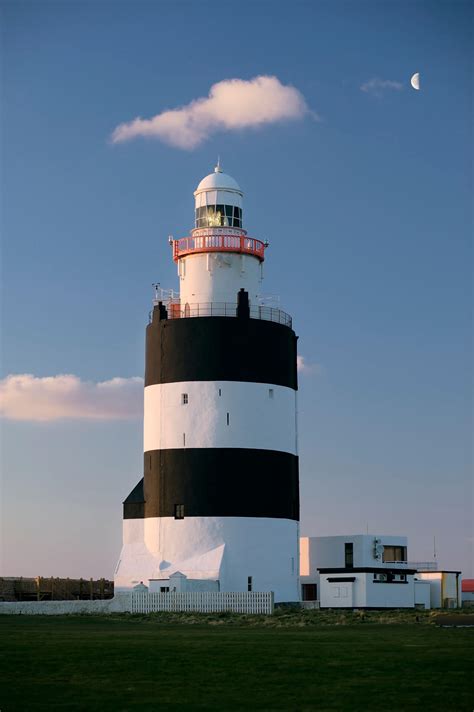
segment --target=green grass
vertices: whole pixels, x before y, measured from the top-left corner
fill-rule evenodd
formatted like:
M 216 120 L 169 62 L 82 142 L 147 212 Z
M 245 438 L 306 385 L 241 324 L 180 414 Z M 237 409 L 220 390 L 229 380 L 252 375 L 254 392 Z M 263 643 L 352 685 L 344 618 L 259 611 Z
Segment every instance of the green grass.
M 470 712 L 474 709 L 473 678 L 474 628 L 440 628 L 432 624 L 434 619 L 428 612 L 415 621 L 415 613 L 293 612 L 285 610 L 272 617 L 171 615 L 97 617 L 93 616 L 1 616 L 0 621 L 0 712 L 40 710 L 216 710 L 306 710 L 377 711 L 434 710 Z

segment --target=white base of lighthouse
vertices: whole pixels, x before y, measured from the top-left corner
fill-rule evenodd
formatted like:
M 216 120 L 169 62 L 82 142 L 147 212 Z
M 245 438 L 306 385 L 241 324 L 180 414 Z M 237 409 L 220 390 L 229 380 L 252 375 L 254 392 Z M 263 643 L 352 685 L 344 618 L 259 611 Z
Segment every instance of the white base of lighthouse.
M 299 601 L 299 526 L 297 521 L 284 519 L 241 517 L 187 517 L 181 521 L 170 517 L 149 517 L 124 520 L 123 547 L 115 574 L 115 590 L 119 592 L 130 589 L 141 581 L 147 585 L 150 579 L 167 580 L 170 575 L 178 571 L 192 579 L 218 581 L 220 592 L 244 592 L 248 590 L 250 576 L 252 591 L 273 591 L 277 602 Z

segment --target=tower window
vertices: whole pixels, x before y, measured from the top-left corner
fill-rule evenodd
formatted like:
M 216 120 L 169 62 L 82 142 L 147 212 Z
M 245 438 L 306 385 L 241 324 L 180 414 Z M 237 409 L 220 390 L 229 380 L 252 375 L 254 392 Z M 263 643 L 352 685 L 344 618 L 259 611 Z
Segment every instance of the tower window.
M 174 507 L 174 518 L 177 519 L 184 519 L 184 504 L 175 504 Z
M 181 401 L 183 405 L 184 405 L 188 404 L 188 393 L 182 393 L 181 396 Z
M 274 389 L 272 388 L 270 388 L 268 392 L 269 394 L 269 398 L 272 399 L 274 398 Z
M 227 423 L 228 427 L 230 423 L 230 416 L 228 411 L 227 413 Z
M 196 208 L 195 215 L 196 228 L 222 226 L 226 226 L 241 227 L 242 223 L 242 211 L 241 207 L 219 204 L 215 205 L 209 205 Z
M 252 576 L 248 576 L 248 583 L 247 581 L 248 592 L 251 592 L 252 590 Z
M 220 397 L 222 394 L 221 388 L 220 387 L 218 392 L 219 394 Z
M 187 446 L 186 445 L 186 436 L 184 432 L 183 434 L 183 447 Z

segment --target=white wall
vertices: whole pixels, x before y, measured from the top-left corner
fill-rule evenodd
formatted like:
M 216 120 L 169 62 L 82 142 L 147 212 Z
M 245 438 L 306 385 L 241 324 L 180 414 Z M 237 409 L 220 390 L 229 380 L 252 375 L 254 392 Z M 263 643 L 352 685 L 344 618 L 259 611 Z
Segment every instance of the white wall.
M 237 294 L 242 287 L 249 293 L 249 299 L 252 304 L 257 304 L 257 295 L 261 292 L 262 272 L 260 260 L 256 256 L 227 252 L 212 252 L 191 254 L 179 260 L 178 271 L 180 278 L 180 294 L 181 308 L 184 309 L 186 303 L 193 304 L 215 302 L 237 303 Z
M 321 608 L 351 608 L 355 605 L 354 601 L 356 592 L 357 580 L 354 582 L 328 582 L 326 576 L 321 576 L 320 581 L 320 586 L 319 599 Z
M 223 448 L 227 447 L 267 449 L 297 454 L 296 437 L 296 391 L 290 388 L 269 384 L 221 381 L 194 381 L 152 385 L 145 388 L 144 397 L 144 451 L 174 448 Z M 188 404 L 182 405 L 182 393 L 188 394 Z M 227 413 L 229 413 L 229 425 L 227 425 Z
M 415 596 L 415 605 L 423 605 L 425 609 L 431 609 L 430 588 L 430 581 L 415 580 L 414 584 Z
M 114 578 L 116 591 L 128 590 L 141 581 L 165 578 L 178 570 L 192 579 L 220 580 L 220 591 L 247 592 L 247 577 L 252 576 L 253 591 L 274 591 L 276 601 L 297 601 L 300 597 L 298 564 L 299 550 L 299 525 L 295 521 L 283 519 L 237 517 L 186 517 L 182 520 L 166 517 L 135 520 L 124 520 L 124 544 Z
M 373 574 L 369 572 L 366 576 L 366 606 L 376 608 L 413 608 L 415 600 L 414 579 L 414 575 L 407 575 L 407 583 L 377 583 L 373 581 Z
M 75 600 L 53 601 L 33 601 L 11 602 L 0 602 L 0 615 L 4 614 L 17 615 L 47 615 L 86 614 L 104 614 L 131 611 L 131 596 L 127 593 L 120 593 L 110 599 L 100 600 Z
M 456 573 L 437 571 L 439 572 L 417 572 L 417 578 L 430 582 L 430 599 L 432 608 L 442 608 L 447 598 L 456 600 L 457 607 L 461 607 L 462 603 L 462 578 L 460 574 L 457 577 Z M 456 578 L 458 582 L 456 585 Z
M 311 575 L 319 568 L 345 568 L 345 543 L 353 543 L 353 567 L 387 567 L 388 564 L 384 563 L 381 557 L 377 559 L 374 555 L 374 539 L 380 539 L 383 545 L 392 546 L 407 546 L 407 538 L 402 536 L 374 535 L 342 535 L 338 536 L 318 537 L 307 537 L 302 550 L 302 558 L 300 562 L 301 569 L 309 573 L 305 575 Z M 391 568 L 406 568 L 406 563 L 397 565 L 390 565 Z
M 321 608 L 414 608 L 414 583 L 413 576 L 407 576 L 407 583 L 377 583 L 373 581 L 373 573 L 365 573 L 359 572 L 351 574 L 347 572 L 342 574 L 320 574 L 319 594 Z M 354 582 L 342 581 L 349 578 L 355 578 Z M 327 579 L 340 579 L 340 581 L 331 581 Z
M 176 579 L 176 577 L 172 576 L 168 579 L 153 579 L 149 581 L 149 593 L 160 592 L 162 587 L 167 587 L 172 591 L 183 593 L 198 592 L 219 592 L 219 582 L 217 581 L 202 579 L 189 579 L 185 577 Z
M 442 606 L 441 599 L 441 584 L 442 576 L 441 572 L 418 572 L 416 577 L 421 580 L 425 580 L 429 581 L 430 585 L 430 604 L 431 608 L 439 608 Z

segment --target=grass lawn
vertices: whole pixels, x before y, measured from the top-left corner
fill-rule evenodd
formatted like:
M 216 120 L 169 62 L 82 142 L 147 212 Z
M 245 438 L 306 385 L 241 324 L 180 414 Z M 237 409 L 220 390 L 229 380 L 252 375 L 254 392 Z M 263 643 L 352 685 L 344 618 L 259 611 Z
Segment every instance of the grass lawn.
M 0 712 L 44 710 L 207 710 L 284 710 L 417 711 L 470 712 L 474 709 L 473 675 L 474 628 L 445 628 L 414 623 L 357 625 L 350 622 L 343 625 L 302 625 L 298 616 L 282 625 L 266 624 L 264 619 L 257 624 L 222 618 L 186 625 L 161 615 L 145 617 L 47 616 L 1 616 L 0 621 Z

